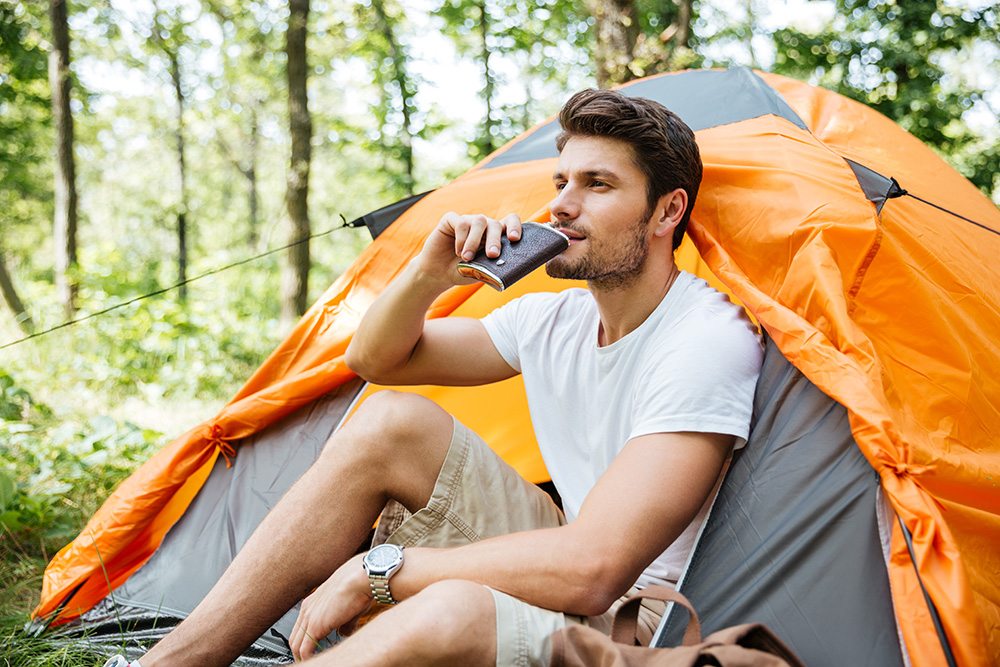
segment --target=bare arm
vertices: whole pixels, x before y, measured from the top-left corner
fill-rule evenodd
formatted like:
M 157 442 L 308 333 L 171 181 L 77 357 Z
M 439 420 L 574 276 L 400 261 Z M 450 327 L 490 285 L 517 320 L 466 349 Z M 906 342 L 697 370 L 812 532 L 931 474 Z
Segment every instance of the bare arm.
M 644 569 L 672 543 L 694 519 L 717 480 L 733 442 L 732 436 L 696 433 L 672 433 L 643 436 L 629 442 L 587 496 L 578 517 L 567 526 L 506 535 L 459 548 L 407 554 L 407 562 L 397 576 L 404 577 L 398 584 L 393 578 L 393 588 L 404 597 L 441 578 L 471 579 L 538 606 L 584 615 L 601 614 L 634 583 Z M 418 563 L 411 569 L 410 556 Z
M 520 237 L 520 220 L 513 214 L 499 221 L 479 215 L 458 215 L 450 212 L 444 216 L 426 241 L 421 251 L 408 265 L 400 276 L 379 296 L 366 313 L 346 353 L 347 366 L 366 379 L 381 384 L 436 384 L 463 385 L 482 384 L 508 378 L 516 374 L 497 352 L 483 326 L 478 320 L 465 318 L 447 318 L 425 321 L 426 312 L 438 296 L 451 286 L 473 282 L 457 273 L 458 258 L 471 258 L 482 244 L 493 257 L 499 255 L 499 238 L 504 233 L 514 240 Z
M 674 433 L 643 436 L 629 442 L 588 495 L 576 520 L 565 526 L 510 534 L 451 549 L 407 548 L 403 568 L 392 578 L 392 596 L 403 600 L 437 581 L 455 579 L 474 581 L 538 606 L 586 616 L 601 614 L 634 583 L 643 570 L 677 538 L 697 514 L 717 480 L 733 442 L 732 436 L 697 433 Z M 359 557 L 347 562 L 305 602 L 292 643 L 293 651 L 313 652 L 305 633 L 315 637 L 347 623 L 370 604 L 370 588 Z

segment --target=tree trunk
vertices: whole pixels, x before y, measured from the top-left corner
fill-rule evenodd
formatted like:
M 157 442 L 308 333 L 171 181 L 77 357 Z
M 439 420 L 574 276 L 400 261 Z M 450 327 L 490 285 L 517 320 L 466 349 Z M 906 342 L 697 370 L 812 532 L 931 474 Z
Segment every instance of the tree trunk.
M 281 325 L 287 329 L 306 311 L 308 292 L 308 277 L 310 266 L 309 240 L 308 193 L 311 153 L 312 126 L 307 101 L 307 70 L 306 43 L 309 0 L 289 0 L 290 12 L 286 37 L 287 66 L 291 155 L 288 172 L 285 202 L 289 226 L 289 243 L 294 244 L 290 247 L 282 269 L 281 288 Z
M 690 36 L 691 32 L 690 27 L 693 12 L 692 5 L 693 0 L 680 0 L 678 3 L 679 14 L 677 23 L 678 27 L 675 37 L 675 50 L 678 48 L 689 48 Z
M 677 4 L 678 8 L 678 14 L 676 24 L 676 30 L 670 38 L 672 43 L 667 60 L 665 71 L 673 71 L 685 67 L 685 58 L 690 52 L 691 21 L 693 12 L 692 5 L 693 0 L 679 0 Z
M 249 111 L 248 149 L 245 153 L 245 159 L 234 157 L 234 152 L 229 144 L 220 136 L 216 137 L 219 148 L 226 158 L 246 181 L 246 193 L 248 204 L 247 245 L 251 248 L 256 248 L 259 240 L 259 193 L 257 171 L 260 123 L 258 119 L 257 110 L 261 104 L 261 100 L 255 100 Z
M 256 248 L 259 238 L 259 195 L 256 169 L 259 139 L 259 123 L 256 108 L 250 108 L 250 129 L 249 162 L 244 174 L 247 180 L 247 190 L 249 214 L 248 226 L 249 224 L 248 243 L 251 248 Z
M 74 135 L 72 112 L 70 106 L 71 81 L 70 74 L 70 44 L 66 0 L 50 0 L 50 13 L 53 37 L 53 47 L 49 61 L 49 75 L 52 94 L 52 107 L 53 119 L 57 134 L 54 192 L 55 208 L 54 222 L 55 272 L 58 297 L 63 306 L 66 318 L 71 319 L 75 312 L 76 287 L 73 272 L 77 262 L 77 193 L 75 185 Z
M 480 27 L 482 47 L 482 62 L 484 74 L 484 85 L 482 96 L 486 106 L 486 111 L 480 157 L 483 158 L 492 153 L 494 149 L 494 137 L 492 131 L 497 121 L 493 118 L 492 106 L 495 88 L 495 84 L 489 62 L 491 54 L 488 43 L 489 27 L 490 27 L 485 0 L 481 0 L 479 4 L 480 14 Z
M 182 302 L 187 299 L 186 279 L 188 258 L 187 241 L 187 214 L 184 124 L 184 112 L 185 96 L 182 88 L 180 64 L 176 50 L 164 48 L 169 61 L 170 72 L 177 104 L 176 129 L 176 140 L 179 207 L 177 214 L 178 268 L 179 298 Z
M 23 332 L 30 335 L 34 329 L 32 320 L 30 316 L 26 311 L 16 291 L 11 277 L 6 268 L 2 252 L 0 252 L 0 290 L 6 303 L 13 312 L 15 316 L 16 321 Z
M 393 69 L 392 79 L 399 88 L 399 92 L 403 119 L 400 138 L 401 157 L 404 168 L 404 188 L 409 195 L 414 194 L 414 164 L 412 144 L 412 94 L 409 90 L 409 79 L 406 68 L 406 56 L 398 44 L 392 22 L 386 11 L 384 0 L 376 0 L 372 2 L 378 27 L 386 41 L 388 55 L 392 63 Z M 390 95 L 389 91 L 384 90 L 383 94 L 387 99 Z
M 637 12 L 633 0 L 587 0 L 587 7 L 595 21 L 596 40 L 595 53 L 596 77 L 599 88 L 608 88 L 634 79 L 635 75 L 629 67 L 634 58 L 634 51 L 640 32 Z

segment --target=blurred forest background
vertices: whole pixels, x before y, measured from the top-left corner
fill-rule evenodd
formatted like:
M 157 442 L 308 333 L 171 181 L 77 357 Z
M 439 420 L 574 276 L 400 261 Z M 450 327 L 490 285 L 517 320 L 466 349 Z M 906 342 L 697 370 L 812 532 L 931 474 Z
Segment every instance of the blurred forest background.
M 366 230 L 342 228 L 343 222 L 414 193 L 439 187 L 525 130 L 551 116 L 572 91 L 677 69 L 745 65 L 816 83 L 870 105 L 928 144 L 996 202 L 1000 202 L 1000 10 L 989 0 L 584 0 L 239 0 L 0 0 L 0 457 L 0 616 L 5 619 L 0 643 L 10 647 L 37 598 L 44 561 L 69 540 L 117 483 L 166 441 L 216 412 L 265 358 L 296 319 L 371 240 Z M 43 333 L 75 318 L 82 322 Z

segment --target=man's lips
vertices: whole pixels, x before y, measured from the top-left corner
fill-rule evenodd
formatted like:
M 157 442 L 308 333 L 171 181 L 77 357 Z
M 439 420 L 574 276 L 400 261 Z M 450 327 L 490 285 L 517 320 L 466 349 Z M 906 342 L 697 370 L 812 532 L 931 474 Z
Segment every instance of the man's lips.
M 572 229 L 565 227 L 556 227 L 554 228 L 566 235 L 570 240 L 572 242 L 581 240 L 585 238 L 584 235 Z

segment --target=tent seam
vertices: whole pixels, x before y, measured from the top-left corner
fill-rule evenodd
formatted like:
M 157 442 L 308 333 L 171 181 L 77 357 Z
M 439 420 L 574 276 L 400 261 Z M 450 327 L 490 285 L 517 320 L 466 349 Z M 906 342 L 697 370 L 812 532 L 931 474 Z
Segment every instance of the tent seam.
M 855 273 L 855 277 L 849 290 L 847 296 L 849 300 L 848 309 L 848 315 L 853 319 L 857 306 L 856 298 L 862 286 L 868 270 L 874 259 L 880 249 L 883 237 L 883 231 L 876 216 L 876 234 L 864 258 Z

